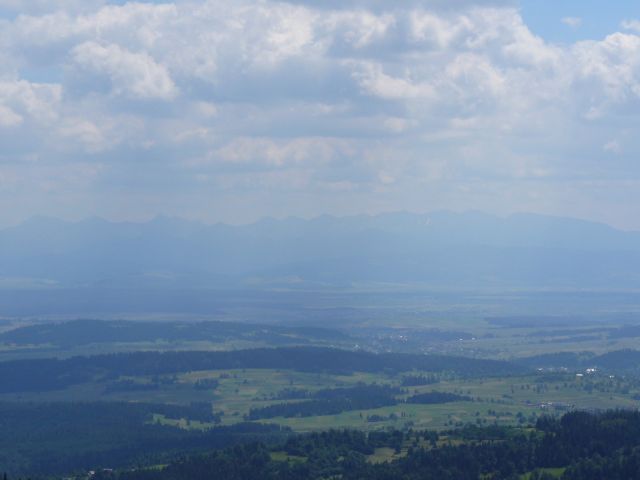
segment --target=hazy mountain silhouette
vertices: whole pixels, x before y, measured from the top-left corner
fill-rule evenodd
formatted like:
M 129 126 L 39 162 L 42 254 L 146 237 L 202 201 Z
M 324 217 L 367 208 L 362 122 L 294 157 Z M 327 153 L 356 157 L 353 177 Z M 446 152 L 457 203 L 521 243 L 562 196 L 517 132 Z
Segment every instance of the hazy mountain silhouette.
M 476 212 L 461 213 L 437 212 L 428 214 L 393 213 L 374 216 L 333 217 L 324 216 L 309 220 L 290 218 L 282 220 L 266 219 L 246 226 L 208 225 L 174 218 L 160 217 L 145 223 L 115 223 L 96 218 L 74 223 L 43 217 L 36 217 L 17 226 L 0 230 L 0 278 L 4 287 L 55 285 L 67 287 L 161 287 L 184 288 L 232 285 L 348 285 L 356 283 L 418 283 L 441 287 L 465 287 L 504 286 L 528 288 L 563 287 L 634 288 L 640 286 L 640 232 L 624 232 L 602 224 L 573 219 L 527 214 L 518 214 L 503 218 Z

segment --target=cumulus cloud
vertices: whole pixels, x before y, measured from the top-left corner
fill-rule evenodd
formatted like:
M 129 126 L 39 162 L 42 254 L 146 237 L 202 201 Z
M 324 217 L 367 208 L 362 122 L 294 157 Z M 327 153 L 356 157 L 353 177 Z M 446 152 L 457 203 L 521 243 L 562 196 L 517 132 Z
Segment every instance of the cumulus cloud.
M 381 98 L 402 100 L 434 98 L 435 93 L 435 88 L 428 83 L 419 83 L 407 78 L 401 78 L 386 74 L 381 65 L 372 63 L 365 63 L 361 65 L 363 72 L 354 72 L 354 78 L 358 81 L 364 92 Z
M 573 59 L 576 63 L 575 81 L 584 84 L 588 84 L 592 92 L 597 92 L 597 100 L 592 103 L 605 104 L 613 103 L 620 105 L 640 98 L 640 36 L 629 34 L 615 33 L 598 42 L 594 41 L 582 42 L 576 44 L 572 51 Z
M 60 85 L 54 84 L 41 84 L 29 82 L 25 80 L 10 81 L 0 82 L 0 103 L 4 108 L 5 114 L 11 116 L 21 124 L 23 119 L 26 116 L 36 124 L 48 124 L 58 118 L 58 113 L 61 103 L 62 89 Z
M 107 197 L 116 184 L 134 198 L 144 191 L 156 210 L 139 214 L 159 213 L 172 194 L 186 210 L 236 196 L 236 215 L 252 217 L 251 200 L 266 194 L 283 198 L 275 214 L 316 212 L 326 195 L 344 202 L 387 209 L 422 205 L 503 208 L 496 186 L 514 182 L 522 186 L 521 204 L 514 200 L 513 209 L 526 209 L 543 180 L 552 188 L 581 171 L 584 176 L 615 181 L 619 173 L 605 168 L 596 156 L 616 153 L 621 165 L 638 153 L 640 144 L 632 133 L 624 133 L 624 148 L 616 149 L 611 139 L 623 138 L 621 130 L 637 123 L 640 103 L 640 39 L 637 21 L 629 20 L 605 38 L 564 45 L 552 44 L 531 32 L 513 1 L 490 0 L 332 1 L 218 0 L 159 2 L 57 1 L 0 0 L 0 7 L 16 12 L 15 18 L 4 21 L 0 36 L 0 136 L 15 165 L 10 177 L 46 167 L 48 173 L 64 170 L 64 165 L 90 165 L 80 183 L 92 182 L 92 197 Z M 65 212 L 69 203 L 61 196 L 41 202 Z M 311 191 L 305 201 L 286 201 L 291 191 Z M 564 18 L 563 23 L 577 28 L 579 18 Z M 635 166 L 624 177 L 640 175 Z
M 3 105 L 0 105 L 0 127 L 10 127 L 20 125 L 23 121 L 23 117 L 18 114 L 11 109 Z
M 20 14 L 40 14 L 55 11 L 71 11 L 75 12 L 82 11 L 90 11 L 107 3 L 106 0 L 0 0 L 0 9 L 5 9 Z
M 75 47 L 71 53 L 73 60 L 78 66 L 96 74 L 108 77 L 113 87 L 112 92 L 118 95 L 124 95 L 140 99 L 160 99 L 169 100 L 176 96 L 177 89 L 167 70 L 163 65 L 159 64 L 148 53 L 133 53 L 117 45 L 110 45 L 104 46 L 94 42 L 85 42 Z

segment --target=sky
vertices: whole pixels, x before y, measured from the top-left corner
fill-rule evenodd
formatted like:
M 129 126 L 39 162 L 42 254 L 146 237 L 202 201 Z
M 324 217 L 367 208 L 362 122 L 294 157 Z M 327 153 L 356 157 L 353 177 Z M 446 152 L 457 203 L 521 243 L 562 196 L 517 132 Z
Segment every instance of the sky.
M 0 0 L 0 226 L 14 224 L 38 214 L 73 220 L 94 216 L 135 222 L 166 214 L 210 222 L 246 223 L 264 217 L 371 214 L 388 211 L 480 210 L 501 215 L 522 211 L 592 219 L 626 229 L 640 229 L 640 2 L 625 0 L 386 0 L 223 0 L 134 2 L 99 0 Z

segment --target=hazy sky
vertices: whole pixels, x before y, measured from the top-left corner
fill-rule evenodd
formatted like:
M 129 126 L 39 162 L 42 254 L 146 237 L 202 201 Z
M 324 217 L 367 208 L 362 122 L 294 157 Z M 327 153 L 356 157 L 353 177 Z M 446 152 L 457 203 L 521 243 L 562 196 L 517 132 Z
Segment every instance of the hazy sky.
M 264 216 L 370 213 L 392 210 L 478 209 L 499 214 L 529 211 L 603 220 L 620 227 L 640 229 L 640 4 L 637 0 L 405 0 L 293 0 L 289 1 L 227 0 L 136 2 L 89 0 L 0 0 L 0 226 L 38 214 L 74 219 L 95 215 L 133 221 L 164 213 L 209 221 L 245 222 Z

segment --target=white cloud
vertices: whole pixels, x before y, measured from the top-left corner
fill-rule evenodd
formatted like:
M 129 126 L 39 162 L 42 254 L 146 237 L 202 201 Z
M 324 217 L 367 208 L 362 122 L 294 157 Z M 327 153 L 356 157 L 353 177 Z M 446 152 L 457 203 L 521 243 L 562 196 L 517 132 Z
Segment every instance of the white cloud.
M 105 4 L 106 0 L 0 0 L 0 8 L 6 9 L 21 14 L 40 14 L 55 11 L 71 11 L 75 12 L 82 11 L 90 11 Z
M 600 41 L 579 42 L 572 50 L 575 69 L 572 73 L 576 82 L 591 82 L 592 95 L 596 98 L 598 103 L 612 102 L 621 103 L 640 97 L 640 37 L 636 35 L 615 33 Z
M 3 105 L 0 105 L 0 127 L 13 127 L 19 125 L 23 122 L 23 117 L 18 114 L 9 108 Z
M 626 30 L 630 30 L 636 32 L 640 32 L 640 20 L 634 19 L 628 19 L 630 20 L 625 20 L 621 23 L 621 27 Z
M 218 113 L 218 109 L 214 103 L 203 101 L 197 101 L 194 105 L 194 109 L 197 114 L 207 118 L 215 117 Z
M 605 168 L 597 157 L 617 152 L 622 163 L 640 152 L 634 125 L 640 124 L 640 28 L 634 19 L 621 24 L 626 33 L 613 32 L 606 38 L 567 45 L 551 44 L 530 30 L 512 1 L 420 0 L 393 3 L 361 0 L 337 1 L 211 0 L 109 5 L 101 1 L 0 0 L 0 6 L 24 14 L 3 22 L 0 32 L 0 134 L 6 159 L 37 158 L 61 165 L 91 162 L 96 196 L 122 181 L 132 192 L 140 188 L 164 201 L 168 189 L 187 201 L 203 185 L 222 185 L 251 197 L 275 188 L 286 198 L 289 186 L 315 192 L 307 204 L 317 203 L 325 191 L 359 193 L 364 204 L 386 194 L 384 208 L 412 208 L 400 199 L 426 202 L 425 191 L 474 192 L 474 205 L 484 185 L 488 206 L 495 197 L 495 182 L 550 181 L 548 189 L 581 171 L 583 175 L 606 179 L 619 174 Z M 640 177 L 640 169 L 630 165 L 627 176 Z M 624 139 L 624 148 L 617 151 L 611 139 Z M 564 18 L 566 25 L 577 27 L 580 19 Z M 202 195 L 217 195 L 212 188 Z
M 105 137 L 98 127 L 91 121 L 81 119 L 71 118 L 66 120 L 59 128 L 59 132 L 61 136 L 67 138 L 73 142 L 79 142 L 84 145 L 89 153 L 96 153 L 108 148 Z
M 566 17 L 562 18 L 562 23 L 574 29 L 579 28 L 582 24 L 582 18 L 578 17 Z
M 213 152 L 208 156 L 211 162 L 224 162 L 250 164 L 261 164 L 272 167 L 280 168 L 292 165 L 302 165 L 311 163 L 316 165 L 329 162 L 334 159 L 340 154 L 349 150 L 341 140 L 321 138 L 300 138 L 289 141 L 277 141 L 267 138 L 247 138 L 236 138 L 228 144 Z
M 42 84 L 32 83 L 25 80 L 18 80 L 16 81 L 10 81 L 0 82 L 0 105 L 4 104 L 6 111 L 11 110 L 22 119 L 27 116 L 31 121 L 40 124 L 48 124 L 58 118 L 58 113 L 62 96 L 62 90 L 59 85 L 51 84 Z M 18 123 L 22 123 L 21 119 Z
M 177 94 L 177 89 L 166 68 L 158 63 L 147 53 L 133 53 L 117 45 L 110 45 L 104 46 L 94 42 L 86 42 L 75 47 L 72 52 L 74 62 L 81 67 L 98 74 L 107 76 L 111 81 L 114 93 L 118 95 L 126 95 L 134 98 L 145 99 L 159 99 L 168 100 L 174 98 Z
M 406 100 L 415 99 L 426 99 L 433 98 L 435 91 L 434 87 L 428 83 L 416 82 L 408 78 L 395 77 L 384 72 L 383 67 L 379 64 L 368 62 L 364 62 L 360 64 L 361 71 L 354 72 L 354 78 L 356 78 L 362 88 L 366 93 L 386 99 Z
M 622 147 L 619 141 L 616 140 L 612 140 L 608 142 L 603 146 L 603 150 L 606 152 L 617 154 L 621 154 L 622 152 Z

